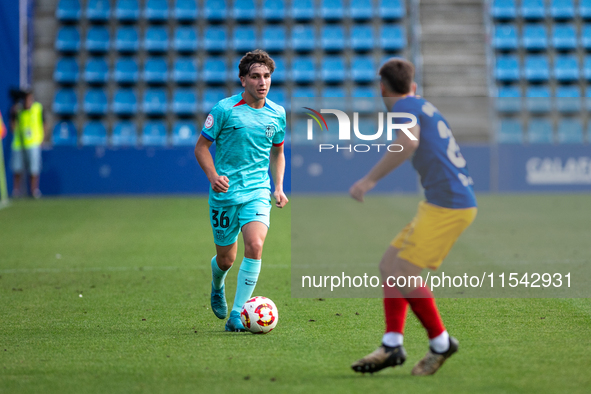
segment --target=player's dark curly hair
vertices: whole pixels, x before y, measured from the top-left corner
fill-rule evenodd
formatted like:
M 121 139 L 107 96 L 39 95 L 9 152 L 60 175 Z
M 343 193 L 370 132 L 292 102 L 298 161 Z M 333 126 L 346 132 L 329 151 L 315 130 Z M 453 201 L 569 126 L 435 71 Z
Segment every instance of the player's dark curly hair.
M 413 63 L 401 58 L 391 58 L 384 64 L 382 66 L 379 71 L 382 81 L 388 89 L 397 94 L 405 94 L 410 92 L 412 83 L 414 78 L 415 69 Z
M 259 49 L 255 50 L 247 53 L 242 58 L 239 64 L 239 77 L 243 77 L 248 75 L 251 69 L 254 65 L 261 64 L 267 66 L 271 74 L 275 71 L 275 63 L 268 53 Z

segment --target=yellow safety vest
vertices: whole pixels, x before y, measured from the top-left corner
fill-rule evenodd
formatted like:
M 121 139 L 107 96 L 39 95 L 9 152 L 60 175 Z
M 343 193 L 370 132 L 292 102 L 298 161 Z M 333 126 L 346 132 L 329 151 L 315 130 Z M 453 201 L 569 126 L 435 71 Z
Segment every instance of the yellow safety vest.
M 25 149 L 36 147 L 41 145 L 44 139 L 44 131 L 42 114 L 43 112 L 43 107 L 41 103 L 35 102 L 30 109 L 20 111 L 18 115 L 16 128 L 11 149 L 18 150 L 22 149 L 22 142 L 24 144 Z

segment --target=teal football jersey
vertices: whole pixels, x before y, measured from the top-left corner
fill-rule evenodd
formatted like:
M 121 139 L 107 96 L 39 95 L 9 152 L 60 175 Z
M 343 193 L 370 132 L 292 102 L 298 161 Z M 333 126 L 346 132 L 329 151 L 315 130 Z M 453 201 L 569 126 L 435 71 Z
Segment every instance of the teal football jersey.
M 286 117 L 284 108 L 267 99 L 263 108 L 255 109 L 246 104 L 240 94 L 219 101 L 212 109 L 205 122 L 201 135 L 211 141 L 216 143 L 214 164 L 218 174 L 229 178 L 229 190 L 225 193 L 215 193 L 210 186 L 209 205 L 218 207 L 242 204 L 257 198 L 262 195 L 268 196 L 270 191 L 270 180 L 268 175 L 271 146 L 281 146 L 284 142 L 286 123 Z

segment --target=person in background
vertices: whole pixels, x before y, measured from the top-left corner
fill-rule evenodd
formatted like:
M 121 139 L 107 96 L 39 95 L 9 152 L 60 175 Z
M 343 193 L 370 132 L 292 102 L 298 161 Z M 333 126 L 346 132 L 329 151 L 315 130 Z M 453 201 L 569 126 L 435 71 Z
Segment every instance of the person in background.
M 41 193 L 39 187 L 41 164 L 41 147 L 44 140 L 45 133 L 43 107 L 41 103 L 35 101 L 33 93 L 27 90 L 24 100 L 24 105 L 17 104 L 13 109 L 11 124 L 11 129 L 14 134 L 12 145 L 11 167 L 13 174 L 13 197 L 18 198 L 24 193 L 21 191 L 22 183 L 22 179 L 28 169 L 30 180 L 30 190 L 34 198 L 41 198 Z

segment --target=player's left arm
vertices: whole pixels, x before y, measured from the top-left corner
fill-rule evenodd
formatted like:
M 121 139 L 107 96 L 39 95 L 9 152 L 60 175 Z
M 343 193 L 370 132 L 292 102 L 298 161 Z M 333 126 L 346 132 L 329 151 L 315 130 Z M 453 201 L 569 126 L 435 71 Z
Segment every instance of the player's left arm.
M 276 207 L 282 208 L 288 203 L 288 199 L 284 192 L 283 187 L 284 176 L 285 170 L 285 164 L 284 145 L 283 143 L 280 145 L 273 145 L 271 149 L 270 156 L 270 167 L 275 187 L 274 196 L 276 200 Z
M 351 197 L 360 202 L 363 202 L 365 193 L 374 188 L 377 182 L 399 166 L 405 161 L 410 158 L 419 146 L 420 136 L 420 127 L 418 124 L 408 130 L 418 139 L 412 140 L 403 133 L 399 133 L 398 138 L 392 143 L 403 146 L 402 152 L 393 152 L 387 151 L 379 162 L 370 170 L 368 174 L 356 182 L 349 190 Z

